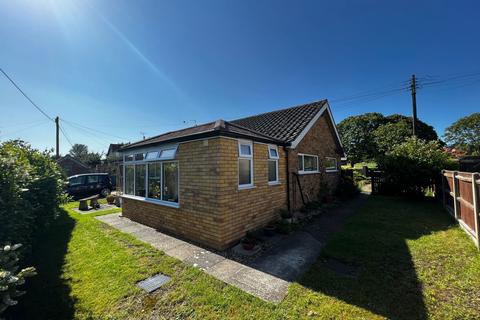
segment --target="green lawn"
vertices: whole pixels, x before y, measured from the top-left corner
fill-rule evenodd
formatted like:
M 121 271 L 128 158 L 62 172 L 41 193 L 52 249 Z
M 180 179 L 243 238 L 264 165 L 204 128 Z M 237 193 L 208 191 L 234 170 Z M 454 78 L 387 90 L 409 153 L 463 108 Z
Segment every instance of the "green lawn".
M 77 203 L 67 204 L 60 219 L 45 234 L 36 246 L 35 263 L 40 275 L 32 279 L 27 292 L 11 317 L 17 319 L 121 319 L 125 318 L 180 319 L 296 319 L 300 318 L 347 319 L 379 319 L 383 318 L 404 319 L 473 319 L 480 314 L 480 256 L 470 240 L 450 219 L 440 206 L 431 201 L 410 201 L 402 199 L 374 196 L 327 246 L 324 255 L 300 281 L 290 286 L 288 295 L 282 303 L 275 305 L 253 297 L 194 268 L 186 266 L 156 250 L 95 220 L 92 215 L 80 215 L 71 210 Z M 172 276 L 172 281 L 152 295 L 146 295 L 134 286 L 137 281 L 159 272 Z M 358 278 L 343 277 L 324 267 L 323 260 L 332 257 L 358 267 Z
M 370 162 L 363 162 L 355 163 L 353 168 L 352 168 L 350 164 L 344 165 L 343 164 L 342 169 L 361 169 L 364 167 L 362 166 L 366 166 L 370 169 L 376 169 L 377 167 L 377 163 L 372 161 Z

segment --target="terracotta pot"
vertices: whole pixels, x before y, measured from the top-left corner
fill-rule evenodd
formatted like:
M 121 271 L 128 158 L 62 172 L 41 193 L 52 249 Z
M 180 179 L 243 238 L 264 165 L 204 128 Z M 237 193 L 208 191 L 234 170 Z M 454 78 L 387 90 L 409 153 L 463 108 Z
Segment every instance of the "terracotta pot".
M 242 241 L 242 248 L 245 250 L 250 251 L 254 249 L 255 245 L 255 243 L 251 241 Z

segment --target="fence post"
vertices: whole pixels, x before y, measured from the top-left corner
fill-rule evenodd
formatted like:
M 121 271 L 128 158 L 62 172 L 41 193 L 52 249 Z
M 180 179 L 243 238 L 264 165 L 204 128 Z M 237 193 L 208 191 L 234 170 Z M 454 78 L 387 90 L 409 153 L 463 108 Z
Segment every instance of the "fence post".
M 446 204 L 445 187 L 445 170 L 442 170 L 441 172 L 442 188 L 442 193 L 443 207 L 446 208 Z
M 458 186 L 457 179 L 456 177 L 458 173 L 457 171 L 454 171 L 452 175 L 453 185 L 454 211 L 454 216 L 457 221 L 458 219 L 458 200 L 457 202 Z
M 475 228 L 476 242 L 477 248 L 479 248 L 480 246 L 480 216 L 479 218 L 480 210 L 480 205 L 478 197 L 478 190 L 479 186 L 477 185 L 476 180 L 480 178 L 480 175 L 477 173 L 472 173 L 472 180 L 473 204 Z

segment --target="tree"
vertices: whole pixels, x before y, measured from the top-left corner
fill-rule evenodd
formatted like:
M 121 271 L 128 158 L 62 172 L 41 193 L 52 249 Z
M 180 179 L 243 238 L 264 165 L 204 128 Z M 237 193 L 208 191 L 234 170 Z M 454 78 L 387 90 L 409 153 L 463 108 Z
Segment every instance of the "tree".
M 361 115 L 348 117 L 339 123 L 337 127 L 340 135 L 343 146 L 351 164 L 365 160 L 373 159 L 377 153 L 377 148 L 375 144 L 373 135 L 372 134 L 378 127 L 386 122 L 385 117 L 379 113 L 368 113 Z
M 80 159 L 84 159 L 88 154 L 88 146 L 83 144 L 74 144 L 70 150 L 69 153 L 72 157 L 80 161 L 83 161 Z
M 373 133 L 375 143 L 379 153 L 386 153 L 405 141 L 412 136 L 412 118 L 401 115 L 395 114 L 385 118 L 387 123 L 377 128 Z M 417 119 L 416 130 L 416 134 L 417 138 L 427 141 L 438 141 L 438 136 L 433 127 Z
M 445 139 L 448 144 L 456 148 L 466 150 L 469 154 L 476 155 L 480 155 L 480 113 L 474 113 L 470 115 L 460 119 L 455 122 L 445 130 Z
M 101 160 L 102 154 L 88 151 L 88 146 L 87 146 L 83 144 L 74 144 L 70 150 L 69 153 L 72 157 L 84 163 L 89 166 L 93 166 L 97 165 L 101 163 Z
M 449 155 L 444 152 L 439 141 L 427 141 L 413 137 L 411 137 L 404 142 L 394 147 L 384 155 L 379 157 L 378 162 L 379 167 L 385 174 L 382 186 L 384 192 L 397 193 L 401 193 L 413 195 L 422 195 L 426 188 L 432 185 L 434 179 L 442 169 L 446 169 L 450 167 Z

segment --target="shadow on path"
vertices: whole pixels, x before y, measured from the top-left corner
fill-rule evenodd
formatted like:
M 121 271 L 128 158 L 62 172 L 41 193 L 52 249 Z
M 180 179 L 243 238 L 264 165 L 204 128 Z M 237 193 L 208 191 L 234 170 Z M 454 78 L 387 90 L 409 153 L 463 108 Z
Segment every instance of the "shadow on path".
M 313 290 L 339 299 L 391 319 L 426 319 L 427 315 L 422 293 L 422 286 L 417 277 L 407 241 L 416 239 L 435 231 L 448 229 L 452 223 L 437 204 L 427 200 L 411 200 L 400 198 L 373 196 L 365 205 L 325 247 L 322 256 L 312 268 L 298 283 Z M 342 264 L 346 269 L 355 270 L 353 276 L 342 273 Z
M 70 240 L 72 231 L 75 225 L 75 220 L 71 218 L 64 209 L 60 209 L 61 211 L 57 220 L 47 229 L 40 233 L 33 246 L 33 252 L 31 261 L 27 263 L 36 267 L 38 273 L 35 277 L 29 278 L 24 288 L 27 292 L 25 295 L 19 298 L 19 304 L 9 309 L 7 315 L 7 319 L 72 319 L 74 316 L 74 306 L 75 302 L 70 296 L 70 287 L 66 279 L 62 279 L 62 269 Z

